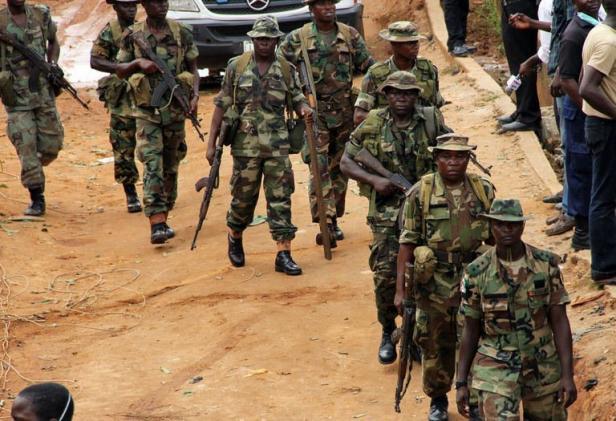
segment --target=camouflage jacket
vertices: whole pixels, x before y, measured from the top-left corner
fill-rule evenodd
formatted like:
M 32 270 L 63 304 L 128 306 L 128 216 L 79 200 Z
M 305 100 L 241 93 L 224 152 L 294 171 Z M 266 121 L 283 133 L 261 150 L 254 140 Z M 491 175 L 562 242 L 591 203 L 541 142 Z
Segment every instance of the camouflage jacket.
M 382 62 L 378 62 L 371 66 L 364 77 L 358 99 L 354 105 L 364 110 L 368 111 L 374 108 L 381 108 L 388 105 L 386 98 L 382 93 L 378 92 L 378 88 L 387 78 L 391 74 L 399 70 L 395 65 L 393 56 Z M 428 59 L 419 57 L 414 67 L 408 71 L 416 77 L 416 84 L 423 90 L 418 103 L 422 105 L 441 107 L 444 103 L 439 88 L 439 80 L 437 68 Z
M 123 32 L 127 28 L 122 28 L 118 20 L 114 20 L 105 25 L 94 42 L 91 51 L 91 57 L 98 57 L 113 62 L 117 62 L 117 55 L 120 50 Z M 113 84 L 124 85 L 124 95 L 121 95 L 117 103 L 112 105 L 106 104 L 111 114 L 127 117 L 131 114 L 131 105 L 126 90 L 128 83 L 124 80 L 119 79 L 114 73 L 105 77 L 113 79 Z
M 332 45 L 326 45 L 322 36 L 318 31 L 314 23 L 308 23 L 302 28 L 292 31 L 281 44 L 280 50 L 291 63 L 298 65 L 302 58 L 301 35 L 303 30 L 307 35 L 307 48 L 319 106 L 319 112 L 330 114 L 339 110 L 351 108 L 351 92 L 354 72 L 365 72 L 374 62 L 360 34 L 353 28 L 338 22 L 337 37 Z M 350 39 L 346 39 L 344 33 L 349 33 Z M 335 127 L 333 121 L 328 127 Z
M 287 103 L 287 92 L 290 93 L 292 105 L 295 109 L 306 100 L 300 89 L 300 84 L 295 69 L 291 64 L 290 73 L 291 86 L 287 86 L 279 60 L 275 60 L 264 75 L 259 75 L 259 71 L 253 56 L 240 76 L 236 72 L 239 56 L 229 60 L 220 92 L 214 101 L 216 105 L 226 110 L 233 105 L 234 85 L 236 85 L 235 102 L 240 119 L 240 124 L 236 137 L 232 140 L 231 151 L 234 156 L 249 157 L 274 157 L 288 155 L 289 148 L 288 131 L 285 118 L 285 107 Z
M 116 59 L 120 63 L 128 63 L 138 58 L 146 57 L 144 53 L 137 47 L 132 37 L 133 32 L 143 31 L 145 38 L 153 50 L 176 76 L 189 71 L 187 63 L 198 58 L 198 51 L 193 39 L 192 28 L 183 24 L 167 19 L 167 25 L 163 38 L 158 38 L 150 32 L 145 22 L 136 23 L 125 31 L 121 42 L 121 47 Z M 183 121 L 185 116 L 181 108 L 170 98 L 171 94 L 167 92 L 162 101 L 170 106 L 157 109 L 149 106 L 149 100 L 155 88 L 162 80 L 162 75 L 158 72 L 150 74 L 134 73 L 128 80 L 132 94 L 132 100 L 135 105 L 134 110 L 134 117 L 148 120 L 155 123 L 167 124 L 173 122 Z M 192 92 L 191 84 L 186 83 L 185 88 Z M 173 28 L 178 28 L 179 35 L 175 36 Z
M 6 52 L 5 61 L 2 65 L 13 74 L 14 80 L 13 87 L 15 91 L 17 103 L 13 106 L 7 107 L 7 111 L 24 111 L 55 104 L 55 96 L 51 87 L 45 76 L 41 74 L 39 78 L 39 89 L 36 93 L 29 90 L 29 80 L 33 64 L 11 46 L 1 43 L 1 48 Z M 55 38 L 57 29 L 55 24 L 52 20 L 49 7 L 42 5 L 25 5 L 26 19 L 26 27 L 22 28 L 14 22 L 7 7 L 0 10 L 0 24 L 5 31 L 35 51 L 43 57 L 47 56 L 48 41 Z
M 472 177 L 483 187 L 486 198 L 490 205 L 494 199 L 494 187 L 488 180 L 473 174 L 467 174 L 464 183 L 457 192 L 447 189 L 439 173 L 427 174 L 413 187 L 404 204 L 401 219 L 401 228 L 400 243 L 418 246 L 427 246 L 434 251 L 452 253 L 470 253 L 475 251 L 490 237 L 488 221 L 479 218 L 480 214 L 488 212 L 490 208 L 481 201 L 472 185 Z M 459 291 L 462 272 L 460 268 L 438 258 L 436 270 L 432 279 L 421 285 L 416 285 L 416 291 L 419 296 L 437 302 L 455 304 L 459 303 Z M 428 187 L 429 202 L 423 197 Z M 458 196 L 459 202 L 456 207 L 454 193 Z M 428 202 L 428 209 L 424 208 Z
M 485 253 L 468 266 L 461 286 L 462 298 L 462 309 L 466 317 L 481 320 L 483 332 L 473 366 L 472 388 L 496 393 L 511 397 L 521 384 L 525 395 L 531 397 L 539 397 L 558 391 L 560 383 L 560 363 L 548 318 L 549 306 L 568 304 L 569 300 L 558 265 L 560 259 L 554 254 L 526 245 L 525 261 L 515 280 L 499 260 L 494 249 Z
M 428 146 L 433 146 L 436 142 L 436 137 L 447 132 L 438 117 L 434 115 L 435 111 L 433 107 L 418 107 L 414 111 L 410 125 L 403 130 L 396 127 L 388 107 L 370 111 L 368 116 L 354 131 L 351 135 L 350 141 L 346 146 L 346 152 L 352 159 L 363 147 L 381 162 L 386 169 L 400 174 L 413 184 L 423 175 L 434 170 L 434 163 L 432 155 L 428 150 Z M 385 197 L 379 196 L 371 186 L 360 184 L 362 194 L 368 197 L 370 201 L 367 221 L 373 227 L 395 227 L 397 221 L 400 208 L 404 199 L 404 192 L 398 192 L 391 196 Z M 437 122 L 435 133 L 430 135 L 426 129 L 426 120 L 429 118 Z

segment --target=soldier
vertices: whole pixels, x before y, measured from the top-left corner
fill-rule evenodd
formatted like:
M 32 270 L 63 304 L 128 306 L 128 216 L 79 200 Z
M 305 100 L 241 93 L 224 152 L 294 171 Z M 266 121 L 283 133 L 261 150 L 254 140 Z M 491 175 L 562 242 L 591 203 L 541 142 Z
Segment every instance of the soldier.
M 363 120 L 371 109 L 387 106 L 387 99 L 383 94 L 379 94 L 378 89 L 388 76 L 397 70 L 404 70 L 414 74 L 417 80 L 417 84 L 422 90 L 418 104 L 423 105 L 432 105 L 440 108 L 444 103 L 439 87 L 438 69 L 426 58 L 418 57 L 419 49 L 419 40 L 426 38 L 421 36 L 413 23 L 408 21 L 398 21 L 390 24 L 388 28 L 379 32 L 380 37 L 390 42 L 393 53 L 391 57 L 384 61 L 378 62 L 369 68 L 363 80 L 360 94 L 355 104 L 354 121 L 357 126 Z
M 8 136 L 16 150 L 21 164 L 21 184 L 29 190 L 31 202 L 24 215 L 37 216 L 44 215 L 46 208 L 44 193 L 45 187 L 45 176 L 43 168 L 55 160 L 63 146 L 64 131 L 56 107 L 54 89 L 43 74 L 39 74 L 37 79 L 31 62 L 9 44 L 0 43 L 2 72 L 0 77 L 1 95 L 8 116 L 7 120 Z M 57 28 L 51 17 L 50 8 L 44 5 L 27 5 L 24 0 L 7 0 L 7 7 L 0 10 L 0 30 L 14 37 L 55 66 L 59 58 L 60 48 L 56 34 Z
M 135 36 L 142 37 L 150 44 L 151 48 L 173 73 L 185 91 L 191 92 L 190 111 L 195 116 L 197 112 L 199 93 L 199 78 L 196 61 L 198 53 L 190 27 L 166 18 L 168 7 L 168 0 L 140 0 L 147 15 L 146 21 L 135 24 L 124 33 L 117 58 L 119 63 L 116 68 L 116 74 L 123 79 L 127 78 L 132 93 L 136 120 L 137 157 L 144 165 L 144 211 L 150 222 L 151 228 L 151 244 L 160 244 L 175 236 L 175 232 L 167 224 L 168 213 L 174 206 L 177 195 L 178 170 L 180 159 L 185 153 L 185 113 L 173 97 L 171 92 L 166 92 L 163 98 L 164 107 L 157 108 L 149 105 L 154 90 L 162 80 L 161 71 L 154 62 L 144 58 L 145 53 L 136 45 Z
M 417 307 L 416 324 L 413 339 L 422 351 L 423 390 L 431 399 L 429 421 L 447 420 L 448 403 L 446 394 L 451 388 L 454 378 L 457 336 L 462 332 L 456 328 L 460 299 L 460 282 L 465 265 L 476 259 L 478 249 L 489 237 L 488 223 L 478 216 L 489 209 L 494 197 L 494 187 L 488 180 L 467 172 L 470 154 L 476 147 L 467 143 L 469 138 L 451 133 L 439 136 L 437 146 L 431 148 L 438 169 L 436 173 L 425 175 L 412 189 L 405 202 L 401 219 L 402 227 L 397 265 L 397 278 L 395 304 L 401 313 L 405 292 L 404 278 L 406 265 L 414 262 L 414 295 Z M 473 419 L 477 419 L 478 408 L 474 405 L 472 412 Z
M 91 53 L 91 67 L 96 70 L 112 74 L 99 81 L 99 93 L 111 115 L 110 126 L 110 141 L 114 155 L 114 173 L 116 182 L 123 185 L 127 201 L 127 208 L 129 213 L 141 212 L 142 208 L 136 190 L 135 185 L 139 176 L 134 157 L 136 144 L 136 123 L 135 118 L 131 116 L 131 105 L 127 93 L 127 81 L 118 78 L 115 74 L 118 65 L 116 57 L 121 45 L 122 34 L 130 26 L 134 24 L 138 4 L 140 0 L 107 0 L 107 4 L 112 4 L 118 18 L 111 21 L 102 29 L 94 43 Z
M 344 239 L 344 235 L 336 220 L 344 215 L 347 185 L 348 179 L 340 170 L 340 161 L 346 143 L 353 128 L 353 116 L 352 81 L 354 72 L 360 71 L 364 72 L 374 63 L 360 34 L 353 28 L 336 21 L 336 4 L 339 0 L 302 0 L 309 8 L 314 21 L 290 33 L 283 42 L 280 48 L 286 58 L 294 64 L 304 60 L 302 49 L 309 58 L 306 68 L 311 69 L 314 81 L 318 105 L 318 129 L 317 150 L 328 223 L 332 237 L 332 246 L 335 246 L 335 241 Z M 311 179 L 309 194 L 313 222 L 319 222 L 314 184 Z M 304 162 L 310 161 L 306 149 L 303 154 Z M 320 245 L 322 241 L 320 232 L 315 242 Z
M 542 421 L 559 421 L 567 419 L 566 408 L 576 400 L 577 394 L 573 376 L 572 337 L 565 305 L 570 302 L 558 265 L 560 260 L 556 255 L 525 244 L 522 240 L 525 219 L 519 200 L 495 200 L 486 218 L 490 220 L 492 234 L 497 245 L 468 266 L 461 286 L 462 304 L 465 320 L 456 385 L 458 412 L 468 415 L 468 375 L 473 363 L 471 387 L 479 393 L 480 412 L 485 421 L 504 420 L 508 421 L 519 420 L 519 404 L 523 402 L 524 419 Z
M 294 191 L 294 178 L 289 155 L 289 135 L 285 119 L 285 108 L 295 110 L 298 115 L 305 116 L 312 113 L 302 93 L 295 67 L 275 51 L 282 33 L 275 18 L 266 16 L 257 19 L 251 31 L 247 33 L 254 45 L 254 54 L 250 53 L 231 59 L 227 67 L 221 90 L 215 101 L 216 107 L 212 119 L 207 156 L 208 161 L 212 164 L 221 123 L 227 110 L 234 109 L 239 115 L 238 133 L 230 140 L 233 159 L 233 174 L 231 181 L 232 201 L 227 215 L 228 237 L 228 255 L 233 266 L 240 267 L 246 264 L 241 235 L 253 219 L 262 179 L 267 203 L 269 228 L 272 236 L 277 243 L 278 252 L 275 261 L 275 270 L 290 275 L 300 275 L 303 271 L 292 259 L 290 249 L 291 243 L 297 229 L 291 222 L 291 196 Z
M 398 240 L 400 232 L 397 226 L 398 215 L 405 196 L 404 192 L 394 186 L 390 180 L 369 172 L 358 165 L 353 159 L 364 148 L 388 170 L 400 174 L 413 184 L 423 175 L 434 170 L 434 162 L 428 148 L 436 143 L 437 136 L 447 132 L 435 107 L 424 107 L 415 105 L 422 90 L 418 85 L 414 75 L 404 71 L 397 71 L 388 76 L 379 89 L 379 93 L 385 95 L 389 104 L 386 108 L 371 110 L 367 118 L 352 134 L 341 162 L 341 168 L 344 173 L 360 183 L 360 192 L 370 200 L 367 222 L 372 231 L 373 237 L 369 265 L 374 274 L 375 295 L 378 319 L 382 327 L 382 339 L 379 348 L 378 357 L 381 364 L 392 364 L 397 357 L 391 336 L 396 327 L 395 319 L 397 312 L 394 303 L 396 277 L 395 268 L 398 251 Z

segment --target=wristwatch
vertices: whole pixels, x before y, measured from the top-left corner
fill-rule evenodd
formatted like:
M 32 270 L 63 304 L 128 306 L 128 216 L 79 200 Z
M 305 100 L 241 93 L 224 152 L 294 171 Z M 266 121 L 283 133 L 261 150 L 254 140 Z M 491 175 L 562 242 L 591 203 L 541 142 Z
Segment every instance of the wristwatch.
M 464 381 L 456 381 L 455 384 L 455 389 L 457 390 L 463 387 L 467 387 L 468 386 L 468 382 L 466 380 Z

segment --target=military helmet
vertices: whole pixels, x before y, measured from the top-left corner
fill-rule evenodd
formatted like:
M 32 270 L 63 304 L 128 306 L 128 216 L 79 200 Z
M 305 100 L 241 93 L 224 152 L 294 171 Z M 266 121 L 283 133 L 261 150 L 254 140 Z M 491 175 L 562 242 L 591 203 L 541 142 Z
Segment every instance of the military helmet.
M 385 81 L 379 86 L 379 92 L 384 93 L 385 88 L 389 87 L 394 88 L 401 90 L 412 90 L 417 91 L 420 93 L 424 90 L 416 84 L 417 82 L 416 77 L 412 73 L 405 71 L 396 71 L 389 75 Z
M 529 219 L 523 215 L 522 207 L 519 200 L 515 199 L 495 199 L 492 204 L 489 213 L 479 215 L 485 218 L 495 220 L 506 222 L 522 222 Z
M 437 150 L 462 151 L 470 151 L 475 150 L 477 146 L 468 144 L 469 138 L 465 136 L 454 133 L 446 133 L 448 134 L 441 135 L 436 138 L 437 144 L 436 146 L 428 147 L 428 149 L 431 153 Z
M 387 29 L 384 29 L 379 32 L 379 36 L 384 39 L 391 42 L 411 42 L 418 41 L 425 38 L 424 36 L 420 35 L 415 24 L 409 21 L 398 21 L 390 24 Z
M 257 18 L 253 25 L 252 30 L 247 33 L 248 36 L 252 38 L 264 37 L 271 38 L 278 38 L 284 36 L 284 33 L 279 30 L 278 22 L 275 17 L 271 16 L 262 16 Z

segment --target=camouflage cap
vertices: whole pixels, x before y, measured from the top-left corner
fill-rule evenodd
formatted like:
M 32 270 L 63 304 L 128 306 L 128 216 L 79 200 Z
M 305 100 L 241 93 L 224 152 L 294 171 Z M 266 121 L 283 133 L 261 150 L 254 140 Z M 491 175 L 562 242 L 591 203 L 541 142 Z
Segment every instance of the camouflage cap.
M 529 219 L 523 215 L 522 207 L 519 200 L 515 199 L 495 199 L 492 204 L 489 213 L 479 215 L 489 219 L 507 222 L 522 222 Z
M 278 22 L 275 17 L 271 16 L 263 16 L 256 19 L 255 23 L 253 25 L 252 30 L 247 33 L 248 36 L 252 38 L 264 37 L 271 38 L 278 38 L 284 36 L 284 33 L 279 30 Z
M 412 73 L 405 71 L 396 71 L 389 75 L 385 81 L 379 86 L 379 92 L 384 92 L 385 88 L 389 87 L 394 88 L 401 90 L 413 90 L 417 91 L 421 93 L 424 90 L 416 84 L 417 82 L 416 77 Z
M 463 151 L 470 151 L 475 150 L 477 146 L 468 144 L 469 138 L 465 136 L 452 133 L 446 133 L 448 134 L 441 135 L 436 138 L 437 142 L 437 146 L 428 147 L 429 152 L 433 152 L 436 150 Z
M 398 21 L 390 24 L 387 29 L 384 29 L 379 32 L 379 36 L 384 39 L 391 42 L 411 42 L 418 41 L 425 38 L 424 36 L 420 35 L 416 26 L 411 21 Z

